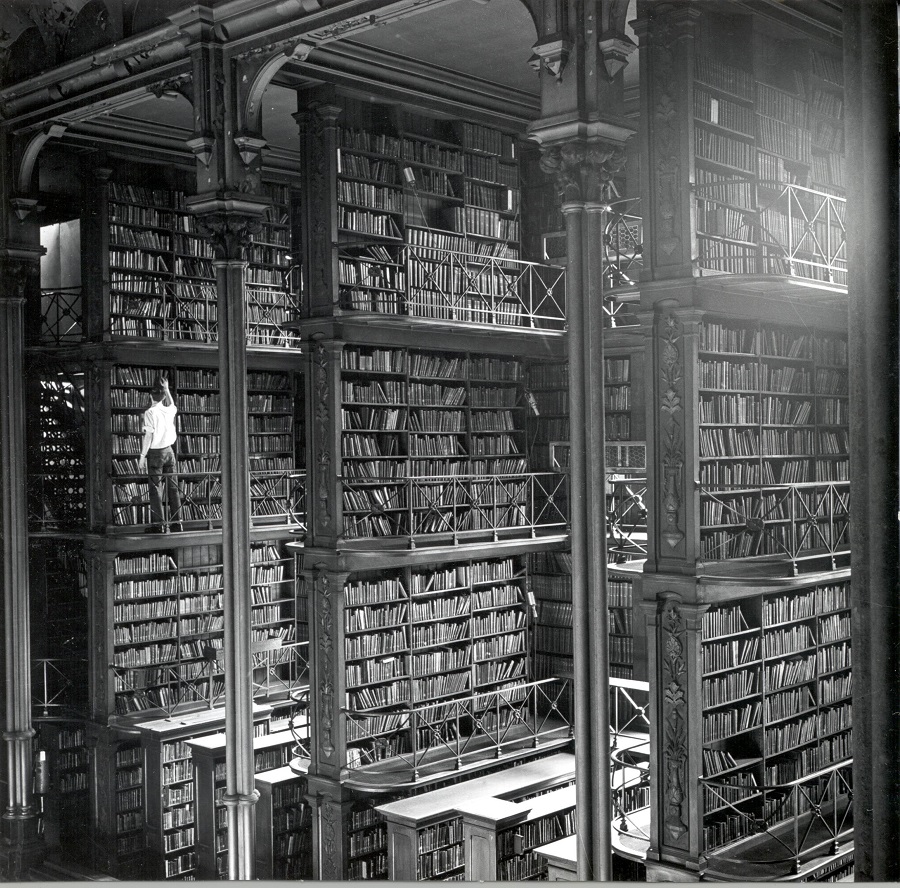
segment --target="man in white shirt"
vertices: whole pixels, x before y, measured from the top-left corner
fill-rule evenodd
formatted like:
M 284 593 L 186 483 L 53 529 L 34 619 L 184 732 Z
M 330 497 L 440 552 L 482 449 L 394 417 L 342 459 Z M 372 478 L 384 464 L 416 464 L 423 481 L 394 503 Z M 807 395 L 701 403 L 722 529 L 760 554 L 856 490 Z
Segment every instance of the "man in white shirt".
M 143 437 L 138 467 L 141 472 L 146 471 L 149 476 L 151 523 L 146 532 L 163 534 L 169 530 L 181 531 L 180 515 L 181 501 L 176 475 L 176 460 L 173 448 L 177 437 L 176 422 L 177 407 L 171 395 L 167 378 L 161 375 L 150 392 L 153 403 L 143 414 Z M 167 494 L 168 520 L 164 511 L 162 497 L 164 480 Z

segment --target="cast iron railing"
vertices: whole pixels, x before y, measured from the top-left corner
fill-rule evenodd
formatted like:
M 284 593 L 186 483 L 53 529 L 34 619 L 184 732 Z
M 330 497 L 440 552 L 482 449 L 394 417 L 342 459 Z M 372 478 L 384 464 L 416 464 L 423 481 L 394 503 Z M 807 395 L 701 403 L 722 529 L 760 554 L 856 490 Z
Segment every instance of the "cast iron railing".
M 775 182 L 760 183 L 775 193 L 773 198 L 757 208 L 741 208 L 717 199 L 724 189 L 746 187 L 746 180 L 735 179 L 698 187 L 696 194 L 698 221 L 697 263 L 701 268 L 732 273 L 781 275 L 826 285 L 835 290 L 846 292 L 847 281 L 846 202 L 844 198 L 798 185 Z
M 556 266 L 488 255 L 481 255 L 428 246 L 413 245 L 385 246 L 357 242 L 338 246 L 338 260 L 360 270 L 353 282 L 346 281 L 341 301 L 342 309 L 475 324 L 565 330 L 565 269 Z M 388 257 L 377 258 L 364 250 L 392 250 Z M 388 285 L 383 280 L 386 267 L 396 268 Z
M 112 666 L 115 690 L 119 694 L 134 692 L 140 699 L 139 709 L 131 709 L 125 704 L 117 714 L 122 715 L 147 709 L 160 709 L 169 717 L 186 704 L 202 703 L 212 710 L 224 697 L 223 642 L 220 634 L 198 642 L 205 646 L 202 659 L 183 662 L 174 660 L 143 666 Z M 268 642 L 254 643 L 251 650 L 253 696 L 257 699 L 285 699 L 309 686 L 308 641 L 283 641 L 275 639 Z
M 347 540 L 378 537 L 406 537 L 412 545 L 419 536 L 449 536 L 454 544 L 474 535 L 535 535 L 539 532 L 566 532 L 568 525 L 568 476 L 564 473 L 518 473 L 491 475 L 420 476 L 396 479 L 342 479 L 344 509 L 344 536 Z
M 613 828 L 634 838 L 649 841 L 649 818 L 638 815 L 649 807 L 650 770 L 649 763 L 649 710 L 650 698 L 649 683 L 612 677 L 609 681 L 610 689 L 610 773 Z
M 490 757 L 499 758 L 507 751 L 525 747 L 538 748 L 542 743 L 571 737 L 572 727 L 559 705 L 569 681 L 558 679 L 545 679 L 467 695 L 455 699 L 400 708 L 387 712 L 344 709 L 348 743 L 356 754 L 348 762 L 348 768 L 359 769 L 390 758 L 393 770 L 407 773 L 412 780 L 418 779 L 425 765 L 459 768 Z M 392 734 L 395 742 L 388 746 L 387 734 Z M 368 747 L 351 746 L 362 741 L 369 743 Z
M 739 837 L 766 834 L 774 850 L 751 854 L 706 847 L 707 854 L 714 854 L 716 861 L 737 863 L 746 868 L 746 878 L 753 880 L 753 866 L 783 865 L 793 874 L 798 874 L 805 860 L 821 856 L 838 854 L 841 847 L 853 839 L 853 798 L 852 759 L 844 759 L 800 778 L 782 783 L 739 785 L 720 777 L 701 778 L 706 810 L 722 809 L 732 818 L 732 836 Z
M 647 553 L 647 506 L 645 500 L 647 493 L 647 483 L 644 477 L 623 477 L 614 475 L 607 478 L 607 556 L 610 561 L 619 562 L 646 557 Z
M 776 555 L 786 557 L 798 571 L 800 561 L 826 557 L 834 570 L 839 559 L 848 556 L 850 544 L 850 481 L 758 486 L 738 485 L 701 485 L 701 547 L 704 560 L 708 561 Z
M 88 664 L 86 658 L 40 658 L 32 660 L 32 702 L 34 717 L 42 719 L 85 718 L 87 711 L 87 682 Z

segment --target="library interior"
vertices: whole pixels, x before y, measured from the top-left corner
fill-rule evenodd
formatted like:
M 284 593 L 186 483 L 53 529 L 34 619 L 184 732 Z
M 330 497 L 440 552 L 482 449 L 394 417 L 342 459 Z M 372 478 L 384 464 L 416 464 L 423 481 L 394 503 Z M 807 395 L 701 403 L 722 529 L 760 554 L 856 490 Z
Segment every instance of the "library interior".
M 898 595 L 897 19 L 884 0 L 53 0 L 0 2 L 0 524 L 4 626 L 0 876 L 6 880 L 864 881 L 900 879 L 900 617 Z

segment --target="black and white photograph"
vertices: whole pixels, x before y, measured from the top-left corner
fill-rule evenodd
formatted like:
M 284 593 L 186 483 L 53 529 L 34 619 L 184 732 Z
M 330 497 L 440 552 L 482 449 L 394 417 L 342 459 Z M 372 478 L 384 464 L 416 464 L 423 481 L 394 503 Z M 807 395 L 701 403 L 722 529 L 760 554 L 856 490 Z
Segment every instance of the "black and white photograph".
M 0 0 L 0 671 L 0 881 L 5 882 L 648 882 L 900 882 L 900 109 L 897 0 Z

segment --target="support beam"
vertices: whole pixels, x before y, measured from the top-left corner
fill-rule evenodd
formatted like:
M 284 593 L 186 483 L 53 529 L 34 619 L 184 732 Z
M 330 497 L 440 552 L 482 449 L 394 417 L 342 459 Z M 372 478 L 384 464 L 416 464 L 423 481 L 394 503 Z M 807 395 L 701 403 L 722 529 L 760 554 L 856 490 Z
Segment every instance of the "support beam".
M 900 814 L 897 804 L 900 782 L 900 629 L 900 547 L 898 543 L 898 434 L 898 343 L 900 328 L 898 317 L 898 260 L 897 4 L 883 0 L 844 3 L 844 66 L 848 171 L 849 323 L 851 495 L 854 504 L 852 540 L 852 631 L 854 686 L 866 692 L 854 697 L 853 718 L 855 862 L 855 880 L 892 882 L 900 879 Z

